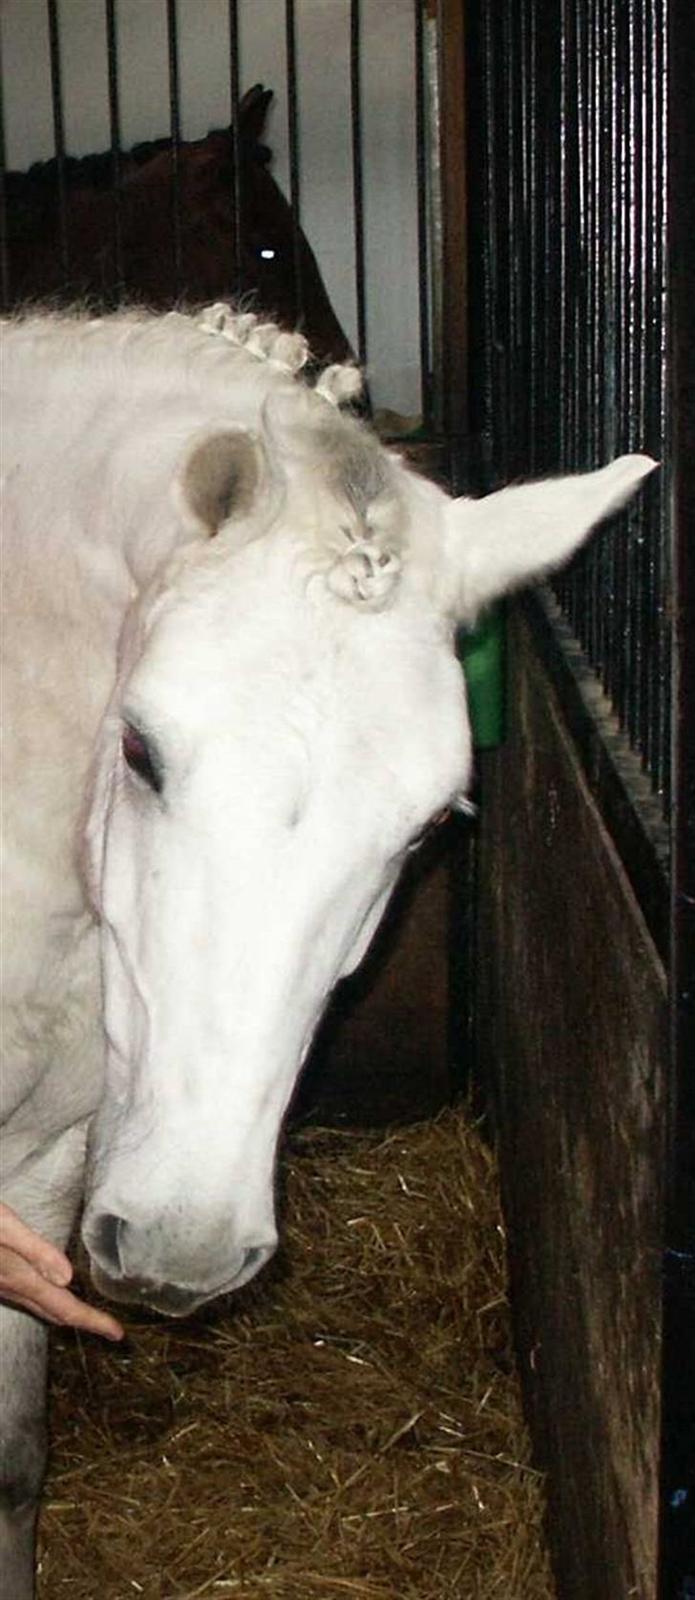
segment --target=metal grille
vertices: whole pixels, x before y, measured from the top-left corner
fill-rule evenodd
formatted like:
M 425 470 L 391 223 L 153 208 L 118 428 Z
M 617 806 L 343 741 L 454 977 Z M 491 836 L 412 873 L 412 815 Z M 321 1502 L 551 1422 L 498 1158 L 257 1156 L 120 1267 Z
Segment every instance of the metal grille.
M 471 189 L 472 281 L 471 353 L 473 429 L 478 435 L 480 470 L 485 486 L 520 475 L 595 467 L 624 451 L 644 450 L 663 460 L 668 433 L 666 363 L 666 0 L 503 0 L 469 7 L 469 168 Z M 556 587 L 561 604 L 666 809 L 669 800 L 671 605 L 666 471 L 616 527 L 592 545 Z

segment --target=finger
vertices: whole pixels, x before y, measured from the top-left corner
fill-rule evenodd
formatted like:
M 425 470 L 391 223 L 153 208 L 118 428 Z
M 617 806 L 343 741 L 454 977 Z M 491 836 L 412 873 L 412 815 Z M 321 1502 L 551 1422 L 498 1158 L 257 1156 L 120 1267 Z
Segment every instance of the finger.
M 53 1286 L 24 1259 L 13 1254 L 5 1247 L 0 1253 L 0 1295 L 50 1321 L 95 1333 L 113 1340 L 121 1340 L 125 1331 L 114 1317 L 82 1301 L 67 1289 Z
M 63 1286 L 70 1282 L 73 1270 L 67 1256 L 59 1249 L 28 1226 L 9 1205 L 2 1204 L 0 1208 L 0 1244 L 12 1249 L 35 1267 L 53 1283 Z
M 40 1304 L 29 1296 L 24 1294 L 17 1294 L 7 1295 L 3 1292 L 0 1296 L 0 1304 L 8 1304 L 14 1309 L 28 1312 L 53 1326 L 57 1324 L 57 1319 L 49 1314 Z
M 112 1341 L 120 1341 L 124 1336 L 125 1329 L 111 1314 L 90 1305 L 66 1290 L 56 1290 L 51 1292 L 56 1298 L 51 1300 L 51 1315 L 61 1324 L 104 1337 Z

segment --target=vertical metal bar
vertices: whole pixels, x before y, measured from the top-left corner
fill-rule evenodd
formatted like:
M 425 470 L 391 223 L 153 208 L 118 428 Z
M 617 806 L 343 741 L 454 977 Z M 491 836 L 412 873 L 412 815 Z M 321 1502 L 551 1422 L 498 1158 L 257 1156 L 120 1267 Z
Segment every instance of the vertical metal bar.
M 552 460 L 557 467 L 562 444 L 562 401 L 563 379 L 558 318 L 563 311 L 556 287 L 563 270 L 563 229 L 560 222 L 564 200 L 564 94 L 565 86 L 562 19 L 558 16 L 553 22 L 543 17 L 531 40 L 531 93 L 528 106 L 526 135 L 530 148 L 528 183 L 536 196 L 532 202 L 528 250 L 536 258 L 536 271 L 532 275 L 535 303 L 532 314 L 537 323 L 529 349 L 537 363 L 542 401 L 529 420 L 528 432 L 535 437 L 534 466 L 544 473 Z M 532 120 L 533 110 L 542 104 L 543 116 Z
M 626 26 L 622 80 L 625 94 L 624 151 L 625 191 L 624 195 L 625 217 L 625 261 L 625 313 L 624 334 L 625 386 L 624 393 L 625 417 L 628 430 L 627 448 L 634 448 L 632 421 L 636 406 L 635 383 L 635 341 L 639 334 L 635 322 L 635 259 L 636 251 L 635 228 L 635 140 L 636 136 L 634 79 L 635 75 L 635 27 L 634 7 L 626 7 Z M 626 595 L 628 654 L 626 678 L 626 727 L 633 747 L 637 745 L 638 729 L 637 713 L 640 660 L 640 643 L 636 627 L 639 592 L 639 551 L 634 537 L 630 537 L 628 545 L 627 584 Z
M 415 118 L 419 299 L 419 344 L 422 416 L 425 426 L 429 429 L 432 413 L 432 391 L 430 317 L 431 312 L 427 231 L 428 214 L 426 125 L 425 118 L 424 39 L 423 0 L 414 0 L 415 96 Z
M 444 335 L 442 343 L 442 410 L 451 486 L 458 493 L 470 488 L 469 386 L 468 381 L 470 338 L 474 335 L 480 355 L 481 391 L 475 398 L 481 414 L 480 456 L 492 454 L 492 384 L 488 335 L 494 317 L 493 276 L 489 263 L 495 247 L 492 238 L 483 256 L 484 329 L 472 329 L 468 311 L 469 217 L 469 174 L 467 166 L 467 109 L 469 93 L 480 91 L 469 76 L 465 8 L 458 0 L 438 0 L 437 12 L 440 47 L 440 147 L 442 210 L 442 322 Z M 493 215 L 491 198 L 494 187 L 494 133 L 492 125 L 486 124 L 482 157 L 483 175 L 469 173 L 480 185 L 485 237 Z M 483 69 L 483 91 L 495 100 L 490 85 L 490 69 Z M 489 8 L 485 8 L 479 29 L 487 28 Z M 481 56 L 485 61 L 485 49 L 481 38 Z
M 671 322 L 668 277 L 669 249 L 669 218 L 668 209 L 670 189 L 669 145 L 670 0 L 660 0 L 659 25 L 660 54 L 656 67 L 659 85 L 658 108 L 658 142 L 654 183 L 659 195 L 654 210 L 659 220 L 655 320 L 658 332 L 660 388 L 657 412 L 654 419 L 655 454 L 657 441 L 665 459 L 671 448 L 670 369 L 668 342 Z M 667 471 L 661 471 L 659 487 L 662 578 L 660 601 L 661 609 L 662 694 L 661 763 L 661 792 L 665 815 L 670 816 L 672 771 L 671 736 L 672 713 L 672 642 L 674 630 L 669 599 L 673 584 L 673 560 L 669 532 L 671 525 L 670 488 Z
M 2 55 L 2 41 L 0 32 L 0 304 L 3 310 L 8 309 L 10 302 L 10 270 L 9 257 L 6 173 L 7 169 L 4 106 L 4 85 Z
M 515 200 L 513 176 L 515 160 L 512 120 L 512 62 L 513 42 L 511 9 L 505 5 L 500 13 L 498 39 L 498 87 L 504 111 L 504 162 L 498 174 L 498 195 L 501 208 L 501 236 L 498 240 L 498 260 L 502 269 L 501 294 L 500 299 L 503 321 L 502 347 L 500 353 L 504 370 L 504 432 L 503 469 L 505 478 L 515 475 L 515 406 L 514 383 L 514 298 L 515 254 L 518 241 L 515 235 Z
M 642 129 L 643 143 L 640 204 L 642 217 L 640 265 L 640 319 L 642 330 L 640 373 L 640 433 L 645 446 L 649 412 L 649 391 L 652 382 L 658 383 L 658 366 L 654 370 L 653 334 L 650 317 L 652 266 L 651 257 L 651 234 L 656 221 L 651 204 L 651 177 L 654 159 L 654 103 L 652 71 L 653 42 L 651 20 L 645 8 L 641 40 Z M 641 748 L 645 765 L 650 772 L 655 771 L 656 755 L 655 742 L 658 724 L 658 551 L 656 542 L 650 538 L 645 512 L 649 502 L 645 496 L 638 507 L 637 521 L 644 547 L 645 594 L 645 650 L 643 703 L 644 725 Z
M 180 119 L 180 89 L 177 0 L 166 0 L 171 152 L 172 190 L 173 258 L 176 293 L 181 292 L 183 277 L 181 172 L 180 163 L 181 128 Z
M 352 165 L 357 329 L 358 356 L 361 364 L 365 366 L 367 362 L 367 330 L 363 174 L 361 64 L 360 48 L 361 40 L 361 11 L 360 0 L 350 0 L 350 85 L 352 144 Z
M 239 117 L 240 91 L 240 66 L 238 0 L 229 0 L 228 14 L 229 44 L 230 112 L 232 163 L 232 192 L 231 201 L 233 221 L 233 256 L 232 269 L 235 296 L 240 296 L 244 291 L 243 272 L 243 182 Z
M 297 328 L 302 328 L 305 320 L 300 219 L 300 172 L 296 24 L 294 0 L 285 1 L 288 116 L 288 134 L 293 253 L 293 280 L 295 307 L 295 320 Z
M 114 266 L 119 297 L 124 283 L 122 212 L 121 179 L 121 155 L 122 151 L 120 115 L 118 49 L 116 13 L 116 0 L 105 0 L 105 14 L 111 159 L 112 173 Z
M 59 248 L 62 273 L 66 280 L 69 272 L 69 257 L 65 163 L 65 142 L 58 0 L 47 0 L 51 93 L 57 185 Z
M 645 449 L 663 455 L 668 420 L 665 393 L 667 307 L 665 301 L 665 162 L 664 38 L 669 0 L 529 0 L 522 6 L 503 0 L 499 6 L 482 7 L 473 29 L 480 53 L 481 179 L 471 175 L 474 213 L 481 226 L 482 267 L 476 274 L 485 336 L 471 329 L 484 397 L 474 408 L 484 412 L 494 476 L 523 468 L 541 471 L 590 467 L 623 450 Z M 668 790 L 669 662 L 667 488 L 652 484 L 624 517 L 622 528 L 607 531 L 558 585 L 569 619 L 665 802 Z
M 604 369 L 604 413 L 602 433 L 602 459 L 607 461 L 620 451 L 620 376 L 622 360 L 621 317 L 623 252 L 621 239 L 622 227 L 622 187 L 620 141 L 620 98 L 618 23 L 613 0 L 609 0 L 606 17 L 605 50 L 607 75 L 606 178 L 607 225 L 604 254 L 605 280 L 604 336 L 606 343 Z M 622 725 L 624 715 L 626 682 L 625 661 L 625 536 L 613 540 L 608 578 L 614 611 L 614 649 L 608 682 L 608 693 Z
M 587 243 L 587 258 L 589 265 L 589 342 L 587 374 L 587 429 L 585 446 L 590 462 L 595 463 L 597 459 L 602 363 L 601 259 L 602 255 L 601 218 L 601 155 L 603 80 L 603 65 L 599 21 L 600 0 L 590 0 L 589 17 L 589 97 L 588 114 L 589 184 L 591 202 Z M 609 622 L 605 579 L 606 542 L 594 541 L 590 548 L 590 560 L 592 569 L 591 608 L 591 629 L 596 667 L 604 683 L 609 645 Z
M 645 377 L 644 414 L 644 444 L 654 455 L 663 452 L 663 442 L 667 437 L 668 421 L 665 409 L 667 356 L 665 346 L 667 323 L 665 270 L 666 254 L 665 226 L 668 161 L 665 135 L 667 0 L 657 0 L 652 12 L 647 14 L 647 69 L 649 84 L 649 162 L 646 174 L 645 213 L 650 220 L 646 233 L 645 275 L 646 287 L 644 314 L 648 350 Z M 644 503 L 645 535 L 649 540 L 652 593 L 652 639 L 650 645 L 651 683 L 651 734 L 648 766 L 657 792 L 664 796 L 668 791 L 669 768 L 664 739 L 670 699 L 670 645 L 666 598 L 671 582 L 669 551 L 665 533 L 668 523 L 668 503 L 664 472 Z
M 618 373 L 618 403 L 621 426 L 621 448 L 630 449 L 629 420 L 632 406 L 630 309 L 632 289 L 629 269 L 631 217 L 631 188 L 629 78 L 630 67 L 629 26 L 629 9 L 616 6 L 614 10 L 618 45 L 618 68 L 620 95 L 618 138 L 619 150 L 620 189 L 618 199 L 619 298 L 618 318 L 620 363 Z M 623 600 L 622 611 L 623 633 L 624 690 L 619 710 L 621 725 L 630 738 L 634 675 L 634 567 L 632 542 L 626 521 L 624 525 L 623 555 Z
M 494 20 L 490 7 L 483 10 L 482 29 L 485 145 L 484 151 L 483 238 L 483 301 L 484 323 L 483 344 L 478 350 L 484 374 L 484 401 L 482 451 L 483 480 L 480 486 L 489 489 L 497 486 L 502 469 L 499 460 L 498 421 L 499 403 L 504 397 L 499 395 L 495 360 L 501 332 L 498 325 L 498 290 L 496 177 L 501 130 L 496 113 L 496 86 L 494 70 Z M 447 258 L 447 268 L 452 265 Z
M 468 436 L 468 492 L 483 490 L 492 479 L 491 453 L 490 358 L 491 244 L 489 224 L 490 143 L 494 136 L 494 124 L 487 115 L 489 105 L 487 31 L 489 24 L 488 12 L 476 6 L 467 18 L 465 97 L 468 105 L 467 120 L 471 153 L 470 170 L 465 176 L 465 217 L 470 271 L 464 280 L 467 295 L 462 308 L 464 330 L 463 355 L 476 373 L 476 382 L 467 396 L 466 421 Z M 447 224 L 451 201 L 445 178 L 444 143 L 445 130 L 449 141 L 446 99 L 443 92 L 447 42 L 441 26 L 445 19 L 441 10 L 438 17 L 442 84 L 440 117 L 442 149 L 442 303 L 448 291 Z M 441 365 L 442 409 L 446 425 L 446 376 L 450 362 L 448 327 L 442 316 L 442 344 Z
M 527 305 L 526 316 L 528 407 L 528 470 L 534 474 L 538 468 L 539 441 L 532 420 L 538 413 L 537 383 L 539 366 L 538 359 L 538 301 L 539 275 L 537 269 L 536 246 L 538 228 L 536 127 L 537 123 L 537 52 L 536 7 L 531 7 L 525 19 L 524 42 L 525 57 L 523 77 L 523 137 L 525 157 L 525 193 L 524 206 L 527 234 Z
M 506 330 L 505 347 L 507 372 L 506 389 L 508 398 L 505 476 L 515 476 L 519 473 L 518 458 L 518 408 L 516 391 L 518 344 L 517 287 L 519 274 L 516 257 L 520 242 L 517 224 L 517 130 L 515 126 L 515 88 L 518 72 L 518 59 L 515 36 L 515 18 L 511 8 L 505 6 L 502 17 L 502 45 L 500 57 L 500 68 L 505 107 L 506 135 L 506 159 L 502 180 L 504 200 L 504 225 L 508 247 L 505 251 L 506 276 L 505 289 L 505 320 Z

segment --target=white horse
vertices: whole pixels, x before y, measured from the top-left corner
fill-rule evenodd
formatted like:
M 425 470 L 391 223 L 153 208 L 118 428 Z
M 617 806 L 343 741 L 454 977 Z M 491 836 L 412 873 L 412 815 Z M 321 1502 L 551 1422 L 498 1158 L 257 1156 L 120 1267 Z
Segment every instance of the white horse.
M 413 473 L 335 404 L 357 384 L 353 368 L 330 368 L 312 391 L 299 372 L 307 353 L 302 339 L 215 306 L 201 316 L 29 317 L 6 326 L 3 370 L 5 818 L 5 1066 L 2 1080 L 5 1198 L 30 1225 L 63 1247 L 84 1192 L 83 1234 L 96 1285 L 109 1296 L 178 1315 L 249 1280 L 276 1248 L 272 1174 L 284 1111 L 331 989 L 362 959 L 408 852 L 438 812 L 465 801 L 471 775 L 471 740 L 452 632 L 503 591 L 526 583 L 568 558 L 593 524 L 624 502 L 653 463 L 633 455 L 591 474 L 498 492 L 479 502 L 455 501 Z M 7 1305 L 1 1311 L 3 1390 L 0 1567 L 8 1600 L 32 1594 L 32 1534 L 44 1463 L 44 1327 Z

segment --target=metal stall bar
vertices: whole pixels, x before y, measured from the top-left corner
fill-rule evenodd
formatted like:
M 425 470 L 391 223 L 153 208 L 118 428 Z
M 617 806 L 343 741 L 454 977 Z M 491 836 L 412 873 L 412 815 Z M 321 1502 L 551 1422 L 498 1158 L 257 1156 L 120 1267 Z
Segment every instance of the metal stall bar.
M 2 60 L 2 41 L 0 32 L 0 303 L 4 311 L 10 304 L 10 281 L 7 224 L 6 161 L 6 147 L 3 86 L 4 82 Z
M 361 60 L 360 55 L 361 29 L 361 11 L 360 0 L 351 0 L 350 11 L 350 85 L 352 148 L 352 163 L 357 333 L 358 354 L 361 365 L 366 366 L 368 355 L 367 332 L 366 283 L 362 126 Z
M 233 252 L 232 269 L 236 295 L 241 295 L 244 287 L 242 280 L 242 181 L 239 117 L 240 87 L 240 65 L 238 0 L 229 0 L 228 14 L 231 140 L 232 158 L 232 175 Z
M 121 293 L 124 286 L 122 212 L 121 177 L 121 161 L 122 151 L 120 111 L 118 49 L 116 11 L 116 0 L 105 0 L 105 16 L 110 137 L 112 176 L 114 260 L 117 296 Z
M 666 299 L 665 22 L 668 0 L 542 0 L 483 7 L 465 13 L 473 52 L 467 93 L 472 102 L 468 204 L 473 232 L 468 258 L 481 313 L 469 326 L 476 383 L 470 390 L 472 441 L 481 454 L 481 487 L 521 474 L 579 470 L 598 465 L 624 450 L 644 450 L 662 457 L 669 427 L 666 374 Z M 669 488 L 667 472 L 647 483 L 638 501 L 556 581 L 564 615 L 606 690 L 621 727 L 646 771 L 665 817 L 669 802 L 670 625 Z M 457 209 L 447 206 L 448 227 Z
M 656 382 L 648 378 L 645 387 L 645 436 L 656 450 L 658 440 L 669 440 L 667 258 L 667 194 L 669 169 L 667 143 L 668 92 L 667 87 L 668 50 L 667 5 L 661 0 L 649 17 L 650 59 L 649 65 L 651 144 L 651 158 L 646 175 L 649 187 L 644 204 L 653 221 L 646 238 L 647 256 L 644 270 L 648 290 L 644 319 L 648 330 L 650 368 L 659 376 Z M 671 796 L 670 710 L 672 691 L 671 656 L 671 628 L 667 599 L 671 581 L 671 559 L 666 537 L 651 541 L 653 611 L 651 659 L 652 739 L 646 753 L 648 769 L 653 772 L 656 791 L 663 796 L 664 810 L 668 814 Z M 670 494 L 667 471 L 662 470 L 652 492 L 659 522 L 664 532 L 670 527 Z
M 295 325 L 302 329 L 305 320 L 300 225 L 300 171 L 297 72 L 296 25 L 294 0 L 286 0 L 285 13 L 288 112 L 288 138 L 290 181 L 290 199 L 292 216 L 293 282 L 295 308 Z
M 471 476 L 480 477 L 479 463 L 471 463 L 469 428 L 469 400 L 468 233 L 467 104 L 469 91 L 464 12 L 460 0 L 436 0 L 441 50 L 440 60 L 442 209 L 443 213 L 442 320 L 444 334 L 442 356 L 443 418 L 448 460 L 447 469 L 453 491 L 459 493 L 470 488 Z
M 69 267 L 65 157 L 65 142 L 58 0 L 47 0 L 51 93 L 57 185 L 59 237 L 59 249 L 63 279 L 68 279 Z
M 608 230 L 606 256 L 606 295 L 609 318 L 605 363 L 605 413 L 602 442 L 603 457 L 607 460 L 620 450 L 619 419 L 621 412 L 621 378 L 624 346 L 622 324 L 624 241 L 623 234 L 625 222 L 622 200 L 624 189 L 621 137 L 622 96 L 620 77 L 620 45 L 618 20 L 609 6 L 606 27 L 606 65 L 609 98 L 606 113 L 606 159 L 608 164 L 606 190 L 610 226 Z M 604 685 L 620 721 L 624 725 L 627 690 L 627 671 L 624 623 L 618 612 L 626 592 L 627 566 L 627 540 L 613 540 L 609 578 L 611 593 L 618 611 L 616 647 L 604 679 Z
M 427 234 L 428 214 L 427 170 L 427 145 L 425 103 L 424 18 L 423 0 L 414 0 L 415 90 L 415 115 L 419 297 L 419 342 L 422 419 L 427 430 L 431 425 L 433 404 L 431 360 L 429 258 Z
M 627 399 L 632 438 L 635 443 L 635 426 L 640 407 L 639 343 L 642 335 L 639 300 L 640 246 L 641 221 L 640 206 L 642 149 L 641 144 L 641 100 L 643 87 L 640 73 L 639 6 L 629 5 L 626 12 L 625 71 L 624 80 L 626 96 L 627 255 L 627 344 L 626 353 L 628 388 Z M 626 724 L 631 742 L 637 747 L 642 732 L 643 704 L 642 690 L 644 647 L 639 618 L 644 592 L 644 567 L 641 543 L 633 535 L 629 545 L 628 582 L 629 606 L 625 619 L 630 641 Z
M 647 449 L 658 456 L 667 425 L 665 363 L 665 78 L 664 63 L 665 1 L 573 0 L 562 17 L 562 53 L 573 69 L 561 75 L 562 170 L 546 164 L 543 180 L 547 212 L 559 207 L 565 261 L 559 297 L 568 326 L 561 330 L 562 381 L 559 405 L 564 427 L 560 466 L 567 468 L 594 465 L 623 450 Z M 557 587 L 562 606 L 667 812 L 668 807 L 669 625 L 665 607 L 668 584 L 668 512 L 665 483 L 651 483 L 617 529 L 592 546 Z M 550 459 L 538 465 L 551 469 L 557 463 Z
M 180 121 L 180 89 L 177 0 L 166 0 L 171 146 L 172 178 L 172 209 L 174 274 L 177 293 L 181 291 L 183 271 L 181 178 L 180 161 L 181 130 Z

